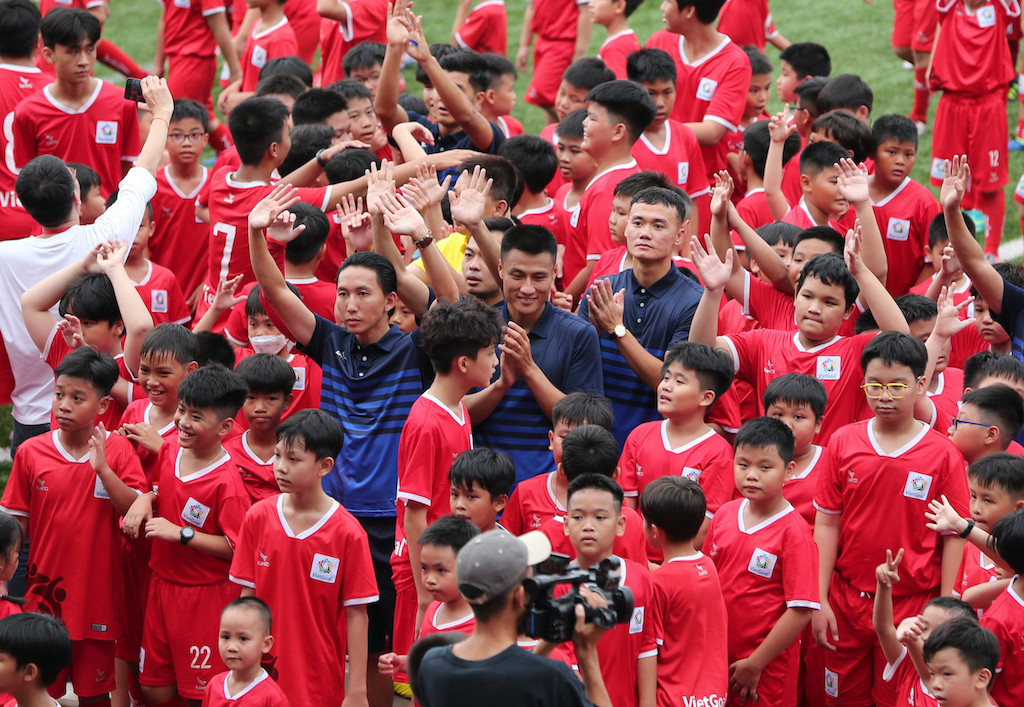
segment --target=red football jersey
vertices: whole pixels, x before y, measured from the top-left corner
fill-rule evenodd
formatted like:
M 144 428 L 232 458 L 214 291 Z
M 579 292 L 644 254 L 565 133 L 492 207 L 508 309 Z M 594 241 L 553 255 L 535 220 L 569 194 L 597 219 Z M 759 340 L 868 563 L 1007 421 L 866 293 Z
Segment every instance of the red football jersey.
M 978 548 L 968 543 L 965 547 L 954 585 L 953 592 L 955 597 L 962 597 L 964 591 L 971 587 L 1000 579 L 997 565 L 991 560 Z
M 414 586 L 407 545 L 411 542 L 417 542 L 418 538 L 407 538 L 404 526 L 405 509 L 410 501 L 427 506 L 427 526 L 442 516 L 450 514 L 450 484 L 448 474 L 456 458 L 463 452 L 473 447 L 471 422 L 465 406 L 461 405 L 458 415 L 430 393 L 424 393 L 413 403 L 403 428 L 399 443 L 396 540 L 391 563 L 396 589 L 400 590 Z
M 936 391 L 927 393 L 933 403 L 940 417 L 949 421 L 958 415 L 960 400 L 963 394 L 963 369 L 948 367 L 936 376 Z M 945 433 L 948 428 L 936 428 L 941 433 Z
M 158 484 L 154 485 L 159 494 L 155 503 L 154 514 L 178 526 L 190 525 L 198 532 L 226 537 L 230 545 L 236 546 L 243 519 L 250 503 L 239 472 L 226 451 L 208 466 L 183 478 L 180 467 L 183 450 L 175 439 L 167 439 L 161 449 L 158 461 Z M 183 585 L 208 585 L 222 582 L 227 578 L 230 562 L 177 543 L 178 542 L 153 542 L 150 566 L 154 573 L 166 581 Z
M 783 167 L 783 173 L 782 190 L 787 202 L 791 207 L 797 205 L 800 201 L 803 195 L 803 190 L 800 178 L 800 168 L 799 170 L 800 152 L 791 158 Z M 801 136 L 801 152 L 806 143 L 805 139 Z
M 122 414 L 119 426 L 143 422 L 152 425 L 151 417 L 153 406 L 147 397 L 131 402 Z M 158 478 L 157 469 L 158 454 L 153 453 L 140 445 L 135 449 L 150 488 Z M 177 435 L 176 427 L 173 421 L 161 428 L 156 428 L 157 433 L 162 437 L 165 443 L 169 440 L 175 440 Z
M 811 215 L 805 202 L 801 199 L 799 203 L 788 211 L 780 221 L 795 225 L 801 229 L 807 229 L 818 225 Z M 846 232 L 838 222 L 830 220 L 825 224 L 845 236 Z
M 298 43 L 293 29 L 289 24 L 288 18 L 284 17 L 280 22 L 271 27 L 262 27 L 259 19 L 253 24 L 240 62 L 243 75 L 240 90 L 244 92 L 254 91 L 259 79 L 260 70 L 272 59 L 298 55 Z
M 27 97 L 15 108 L 13 125 L 14 163 L 20 168 L 37 155 L 52 154 L 67 162 L 77 162 L 91 166 L 101 177 L 101 195 L 105 198 L 120 184 L 124 170 L 122 162 L 135 162 L 140 152 L 139 129 L 136 103 L 124 99 L 123 89 L 101 80 L 97 79 L 93 94 L 81 108 L 71 109 L 58 102 L 52 95 L 52 85 Z
M 288 707 L 289 703 L 287 698 L 281 688 L 269 675 L 266 670 L 262 670 L 259 676 L 251 683 L 235 694 L 231 695 L 228 688 L 228 679 L 230 671 L 221 673 L 213 677 L 205 690 L 202 703 L 203 707 Z
M 345 77 L 342 67 L 343 58 L 350 48 L 364 41 L 386 43 L 387 0 L 348 0 L 344 3 L 348 9 L 348 21 L 344 23 L 329 19 L 323 18 L 320 24 L 321 69 L 320 86 L 326 86 Z
M 498 125 L 505 137 L 508 138 L 524 134 L 524 128 L 520 121 L 509 114 L 504 116 L 498 116 L 494 122 Z
M 501 516 L 501 525 L 513 535 L 521 535 L 526 532 L 540 529 L 545 522 L 557 516 L 565 516 L 566 510 L 557 500 L 554 492 L 555 470 L 523 481 L 516 485 Z
M 256 503 L 247 514 L 231 565 L 231 580 L 251 588 L 269 605 L 275 617 L 274 634 L 276 641 L 270 655 L 278 674 L 278 684 L 294 705 L 316 705 L 339 704 L 344 700 L 345 661 L 347 639 L 345 608 L 377 602 L 378 592 L 366 533 L 356 519 L 336 502 L 318 522 L 301 532 L 294 532 L 286 519 L 284 505 L 286 493 Z
M 91 452 L 77 460 L 61 444 L 59 430 L 30 438 L 18 450 L 9 480 L 0 499 L 0 510 L 28 520 L 32 531 L 26 587 L 26 611 L 50 614 L 62 620 L 73 641 L 88 639 L 112 641 L 118 638 L 120 625 L 122 547 L 119 523 L 120 516 L 90 462 Z M 141 492 L 146 489 L 145 477 L 130 442 L 118 435 L 108 433 L 105 447 L 107 463 L 119 478 L 131 488 Z
M 197 218 L 195 202 L 199 193 L 208 183 L 211 172 L 202 166 L 202 178 L 198 187 L 190 193 L 184 193 L 170 176 L 170 167 L 165 167 L 156 174 L 157 190 L 151 202 L 154 214 L 154 229 L 148 245 L 151 259 L 174 273 L 185 295 L 189 296 L 203 283 L 207 254 L 205 245 L 209 238 L 210 226 Z
M 21 238 L 36 232 L 39 226 L 25 210 L 18 199 L 15 190 L 16 172 L 17 168 L 14 157 L 13 133 L 14 109 L 22 100 L 36 93 L 53 81 L 53 77 L 42 72 L 36 67 L 28 67 L 0 63 L 0 113 L 3 117 L 3 129 L 0 133 L 0 145 L 4 158 L 0 164 L 0 240 Z
M 638 512 L 624 505 L 621 511 L 625 519 L 625 530 L 623 535 L 615 538 L 613 549 L 614 554 L 631 561 L 646 564 L 647 560 L 647 552 L 646 541 L 643 530 L 643 521 Z M 552 552 L 565 555 L 571 558 L 575 558 L 577 553 L 570 539 L 565 532 L 563 513 L 544 521 L 539 530 L 549 538 L 552 546 Z
M 597 58 L 601 59 L 609 69 L 613 71 L 617 79 L 627 80 L 626 60 L 628 55 L 640 50 L 641 46 L 633 29 L 628 29 L 620 33 L 608 37 L 601 46 L 597 54 Z
M 850 582 L 854 590 L 873 593 L 876 582 L 874 568 L 886 559 L 886 549 L 904 548 L 902 580 L 894 589 L 895 597 L 935 591 L 939 589 L 943 540 L 937 533 L 923 533 L 922 519 L 930 501 L 945 496 L 961 516 L 969 516 L 969 498 L 963 459 L 950 440 L 923 424 L 915 436 L 901 449 L 891 453 L 884 453 L 876 439 L 873 419 L 848 425 L 832 435 L 827 449 L 825 463 L 818 481 L 814 503 L 819 512 L 840 515 L 839 551 L 835 567 L 838 574 Z M 885 518 L 886 533 L 878 533 L 878 518 Z
M 293 400 L 282 416 L 282 421 L 287 419 L 298 411 L 308 409 L 316 409 L 320 407 L 322 384 L 322 369 L 306 355 L 293 350 L 288 356 L 287 361 L 292 368 L 295 375 L 295 381 L 292 392 Z M 249 429 L 249 424 L 241 410 L 240 410 L 235 419 L 235 430 L 244 431 Z M 235 349 L 236 364 L 248 356 L 253 355 L 254 351 L 249 347 Z M 274 493 L 279 493 L 274 482 Z
M 657 707 L 676 707 L 689 704 L 719 705 L 728 693 L 727 614 L 718 572 L 713 561 L 699 551 L 695 555 L 670 559 L 652 573 L 653 594 L 652 605 L 658 649 L 658 680 Z
M 312 313 L 317 314 L 330 321 L 334 321 L 334 307 L 336 300 L 336 284 L 312 277 L 310 278 L 286 278 L 288 283 L 295 286 L 303 303 Z M 223 333 L 235 346 L 248 348 L 250 344 L 248 337 L 248 319 L 245 313 L 245 303 L 241 302 L 231 308 Z M 247 296 L 256 283 L 252 282 L 239 292 L 240 296 Z M 338 266 L 333 266 L 336 273 Z
M 1014 77 L 1015 71 L 1006 40 L 1007 29 L 1020 14 L 1020 6 L 1017 0 L 992 0 L 971 13 L 967 11 L 964 0 L 937 0 L 940 30 L 933 55 L 929 78 L 932 91 L 948 91 L 979 95 L 1002 91 Z
M 585 266 L 588 260 L 598 260 L 602 254 L 613 247 L 608 222 L 612 209 L 614 189 L 622 179 L 640 171 L 635 160 L 631 159 L 629 163 L 608 169 L 594 177 L 585 190 L 579 202 L 578 218 L 569 233 L 563 260 L 563 282 L 570 283 Z
M 633 146 L 632 154 L 640 170 L 649 170 L 666 174 L 670 183 L 674 183 L 693 199 L 710 192 L 702 151 L 695 135 L 691 129 L 683 123 L 669 119 L 667 123 L 667 133 L 665 143 L 659 151 L 643 133 Z
M 165 267 L 148 260 L 149 270 L 141 282 L 133 283 L 150 312 L 153 319 L 154 326 L 163 323 L 175 323 L 185 325 L 191 320 L 191 315 L 184 295 L 177 279 L 172 271 Z
M 820 608 L 818 585 L 818 552 L 809 528 L 792 506 L 753 527 L 747 528 L 742 514 L 750 502 L 746 499 L 732 501 L 721 508 L 713 520 L 704 543 L 718 570 L 726 606 L 733 612 L 729 624 L 729 662 L 749 656 L 763 641 L 787 608 Z
M 564 209 L 557 208 L 556 200 L 549 198 L 545 206 L 535 209 L 523 211 L 517 217 L 523 225 L 539 225 L 549 229 L 555 236 L 558 243 L 566 243 L 565 229 L 566 225 L 566 215 Z
M 998 705 L 1015 705 L 1024 704 L 1024 682 L 1019 678 L 1024 672 L 1024 651 L 1022 647 L 1024 632 L 1024 600 L 1011 584 L 1007 590 L 996 599 L 981 619 L 982 626 L 992 631 L 997 637 L 1000 647 L 1000 660 L 997 666 L 995 679 L 990 688 L 990 696 Z
M 274 475 L 274 467 L 277 457 L 275 453 L 267 460 L 262 459 L 250 446 L 248 440 L 248 430 L 242 434 L 223 441 L 224 449 L 228 452 L 239 471 L 249 497 L 253 503 L 266 498 L 277 495 L 281 492 Z
M 626 246 L 616 246 L 601 255 L 591 274 L 586 288 L 589 289 L 593 282 L 600 277 L 604 277 L 621 272 L 627 268 L 627 262 L 628 254 Z
M 427 609 L 421 626 L 419 635 L 421 639 L 433 633 L 440 633 L 457 632 L 471 635 L 475 627 L 475 616 L 471 611 L 464 616 L 453 621 L 442 624 L 438 622 L 438 614 L 443 606 L 443 602 L 433 601 Z
M 816 513 L 813 502 L 817 481 L 823 465 L 822 460 L 824 448 L 813 444 L 813 455 L 808 465 L 799 475 L 795 475 L 785 481 L 783 488 L 783 494 L 786 499 L 807 522 L 809 526 L 813 529 Z
M 728 36 L 739 46 L 753 45 L 763 51 L 768 40 L 775 38 L 778 34 L 771 15 L 768 0 L 727 0 L 719 14 L 718 31 Z
M 749 190 L 744 197 L 736 206 L 737 211 L 742 220 L 749 226 L 754 229 L 774 222 L 775 220 L 768 205 L 767 199 L 763 186 Z
M 577 33 L 578 15 L 581 5 L 589 4 L 589 0 L 529 0 L 534 5 L 534 13 L 531 28 L 532 32 L 547 40 L 575 40 Z M 586 12 L 585 7 L 582 11 Z
M 492 53 L 505 56 L 507 49 L 507 18 L 504 0 L 485 0 L 471 10 L 464 23 L 455 33 L 455 40 L 458 46 L 470 49 L 478 53 Z
M 935 198 L 927 188 L 907 177 L 895 191 L 883 200 L 873 205 L 876 220 L 883 239 L 888 265 L 888 274 L 885 284 L 888 291 L 895 297 L 908 293 L 915 283 L 924 265 L 924 251 L 928 245 L 928 226 L 941 209 Z
M 899 657 L 894 664 L 886 665 L 882 676 L 884 681 L 896 684 L 898 699 L 896 704 L 914 707 L 939 707 L 939 704 L 921 679 L 913 662 L 909 657 L 907 648 L 903 646 Z
M 162 0 L 164 8 L 163 15 L 163 44 L 165 54 L 195 57 L 214 57 L 217 52 L 217 44 L 206 18 L 226 11 L 224 0 Z
M 556 170 L 554 175 L 546 190 L 547 195 L 553 197 L 558 193 L 560 189 L 568 183 L 566 179 L 561 175 L 560 171 Z M 549 123 L 540 132 L 541 137 L 547 140 L 557 149 L 557 140 L 556 135 L 557 123 Z

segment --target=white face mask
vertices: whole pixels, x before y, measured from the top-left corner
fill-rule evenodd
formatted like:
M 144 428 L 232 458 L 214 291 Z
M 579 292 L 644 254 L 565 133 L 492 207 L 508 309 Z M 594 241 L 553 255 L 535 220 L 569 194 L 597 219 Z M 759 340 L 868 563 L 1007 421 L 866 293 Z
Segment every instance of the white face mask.
M 276 335 L 269 335 L 249 337 L 249 341 L 255 353 L 263 353 L 277 355 L 289 343 L 286 337 L 281 333 Z

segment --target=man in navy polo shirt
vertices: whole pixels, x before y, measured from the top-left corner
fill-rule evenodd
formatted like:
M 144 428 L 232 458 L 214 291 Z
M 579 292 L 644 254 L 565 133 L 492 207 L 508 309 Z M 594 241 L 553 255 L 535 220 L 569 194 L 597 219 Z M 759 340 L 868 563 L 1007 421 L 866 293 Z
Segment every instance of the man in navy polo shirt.
M 593 327 L 547 301 L 554 277 L 557 243 L 552 233 L 542 226 L 523 225 L 510 228 L 502 237 L 499 270 L 505 301 L 495 307 L 508 327 L 500 349 L 501 363 L 494 382 L 488 388 L 465 398 L 472 420 L 475 446 L 485 446 L 508 453 L 516 464 L 516 483 L 551 469 L 552 461 L 548 436 L 553 405 L 568 393 L 581 391 L 602 396 L 604 390 L 598 339 Z
M 672 261 L 683 238 L 688 215 L 688 203 L 679 188 L 649 187 L 638 193 L 631 203 L 625 234 L 633 267 L 606 278 L 597 279 L 582 299 L 578 314 L 584 320 L 589 320 L 600 334 L 601 354 L 607 396 L 611 399 L 614 412 L 613 433 L 621 445 L 636 425 L 661 418 L 657 410 L 656 390 L 660 382 L 664 353 L 677 341 L 687 339 L 691 322 L 702 292 L 700 285 L 681 273 Z

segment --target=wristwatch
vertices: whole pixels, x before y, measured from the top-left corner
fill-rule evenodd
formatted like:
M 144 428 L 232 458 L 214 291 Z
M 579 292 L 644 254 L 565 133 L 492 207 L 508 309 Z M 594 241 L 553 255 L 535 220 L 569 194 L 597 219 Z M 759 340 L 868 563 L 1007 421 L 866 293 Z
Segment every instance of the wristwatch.
M 180 544 L 184 546 L 188 544 L 195 536 L 195 529 L 187 525 L 182 527 L 180 531 Z
M 422 238 L 418 240 L 413 240 L 413 244 L 419 249 L 421 250 L 429 245 L 433 240 L 432 233 L 430 229 L 426 229 L 426 235 Z
M 616 340 L 625 337 L 627 330 L 623 324 L 619 324 L 608 334 L 612 340 Z
M 323 159 L 322 154 L 326 149 L 319 149 L 315 154 L 315 158 L 318 164 L 321 168 L 325 167 L 328 161 L 328 160 Z

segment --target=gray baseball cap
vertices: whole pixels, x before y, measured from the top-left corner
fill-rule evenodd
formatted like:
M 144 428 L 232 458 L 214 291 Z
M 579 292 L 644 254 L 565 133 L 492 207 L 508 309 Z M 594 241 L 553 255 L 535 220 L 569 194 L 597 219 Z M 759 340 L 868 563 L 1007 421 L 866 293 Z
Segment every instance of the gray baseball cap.
M 477 536 L 468 542 L 458 553 L 456 571 L 459 590 L 470 604 L 481 604 L 504 593 L 522 579 L 529 567 L 545 560 L 551 553 L 551 542 L 541 531 L 533 531 L 517 537 L 504 530 L 496 529 Z

